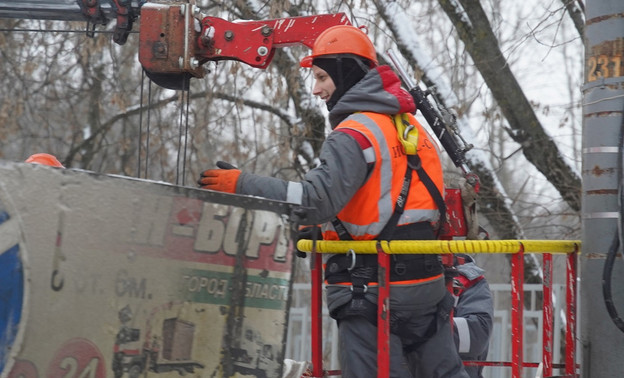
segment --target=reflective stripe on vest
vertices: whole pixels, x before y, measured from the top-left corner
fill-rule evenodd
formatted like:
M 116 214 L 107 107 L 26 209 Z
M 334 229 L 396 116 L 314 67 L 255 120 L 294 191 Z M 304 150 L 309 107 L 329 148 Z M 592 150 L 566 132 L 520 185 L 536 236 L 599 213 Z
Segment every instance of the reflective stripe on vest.
M 368 112 L 352 114 L 336 128 L 348 128 L 360 132 L 370 141 L 376 156 L 375 165 L 367 180 L 337 216 L 355 240 L 369 240 L 377 237 L 392 215 L 407 170 L 407 160 L 396 134 L 396 129 L 389 115 Z M 439 213 L 435 204 L 428 191 L 414 173 L 405 210 L 398 222 L 401 225 L 426 221 L 434 221 L 438 219 Z M 419 132 L 423 139 L 419 146 L 419 155 L 423 163 L 423 167 L 442 191 L 442 171 L 435 145 L 430 139 L 427 133 L 415 119 L 411 117 L 413 124 L 419 128 Z M 332 226 L 330 222 L 323 226 L 324 240 L 335 240 L 340 239 Z

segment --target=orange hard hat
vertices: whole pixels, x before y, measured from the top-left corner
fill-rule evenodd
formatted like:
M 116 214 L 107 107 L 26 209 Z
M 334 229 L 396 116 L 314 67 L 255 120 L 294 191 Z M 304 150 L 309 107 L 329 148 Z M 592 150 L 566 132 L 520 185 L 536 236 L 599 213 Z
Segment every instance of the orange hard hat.
M 329 28 L 320 34 L 315 41 L 312 50 L 312 54 L 303 58 L 300 62 L 301 67 L 312 67 L 314 58 L 330 55 L 345 54 L 350 54 L 362 57 L 371 61 L 374 67 L 378 64 L 376 52 L 374 47 L 371 41 L 365 33 L 359 28 L 349 25 L 338 25 Z
M 45 153 L 38 153 L 30 156 L 25 162 L 50 166 L 64 168 L 64 167 L 55 156 Z

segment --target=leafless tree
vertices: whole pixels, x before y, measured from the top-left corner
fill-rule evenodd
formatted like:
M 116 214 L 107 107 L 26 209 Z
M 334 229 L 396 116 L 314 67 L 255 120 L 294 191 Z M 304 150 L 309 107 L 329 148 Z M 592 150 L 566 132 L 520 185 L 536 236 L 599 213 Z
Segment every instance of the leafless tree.
M 145 77 L 137 60 L 138 34 L 133 33 L 123 47 L 111 42 L 110 26 L 97 28 L 96 38 L 85 37 L 85 23 L 77 23 L 6 19 L 1 22 L 2 83 L 0 105 L 0 157 L 20 161 L 33 152 L 47 151 L 56 154 L 68 166 L 192 185 L 200 171 L 213 166 L 217 160 L 227 160 L 249 171 L 296 179 L 313 166 L 327 129 L 323 107 L 310 95 L 312 82 L 308 71 L 298 68 L 298 59 L 307 53 L 306 48 L 294 47 L 279 50 L 267 70 L 252 69 L 239 62 L 227 61 L 205 64 L 208 71 L 204 79 L 193 79 L 188 95 L 156 86 Z M 420 83 L 433 88 L 442 80 L 448 81 L 457 101 L 446 105 L 468 124 L 475 136 L 475 150 L 488 159 L 471 159 L 471 167 L 481 178 L 479 210 L 497 238 L 577 236 L 579 231 L 580 185 L 578 170 L 579 98 L 578 88 L 582 72 L 579 52 L 582 48 L 582 2 L 565 0 L 542 5 L 529 16 L 513 9 L 514 2 L 445 1 L 418 1 L 343 0 L 306 2 L 276 1 L 196 2 L 206 14 L 227 19 L 265 19 L 321 13 L 345 12 L 356 26 L 365 25 L 379 52 L 396 46 Z M 430 67 L 421 64 L 399 35 L 406 25 L 397 25 L 393 15 L 384 11 L 392 2 L 400 5 L 424 51 L 443 69 L 443 77 L 434 75 Z M 549 102 L 526 91 L 540 85 L 558 88 L 562 96 Z M 555 83 L 543 72 L 556 65 L 566 72 L 566 81 Z M 526 63 L 529 46 L 546 46 L 545 52 Z M 564 137 L 552 137 L 553 129 Z M 441 105 L 449 100 L 438 96 Z

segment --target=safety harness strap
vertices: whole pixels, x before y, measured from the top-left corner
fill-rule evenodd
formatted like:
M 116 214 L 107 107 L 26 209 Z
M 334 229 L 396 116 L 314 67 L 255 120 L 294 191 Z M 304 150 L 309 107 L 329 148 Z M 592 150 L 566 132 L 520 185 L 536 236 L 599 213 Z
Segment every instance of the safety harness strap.
M 440 225 L 442 225 L 446 222 L 447 212 L 446 204 L 442 195 L 440 191 L 431 178 L 424 169 L 421 162 L 419 155 L 408 155 L 408 166 L 416 171 L 421 181 L 425 186 L 432 197 L 438 208 L 440 215 Z
M 343 284 L 350 281 L 354 286 L 362 286 L 367 285 L 371 282 L 377 282 L 377 255 L 373 254 L 360 254 L 351 253 L 347 254 L 337 254 L 330 257 L 326 264 L 325 275 L 325 279 L 328 284 Z M 424 279 L 438 275 L 443 272 L 438 255 L 431 255 L 425 254 L 419 255 L 406 254 L 404 255 L 398 255 L 391 261 L 390 274 L 390 282 L 394 282 Z
M 353 240 L 353 238 L 344 225 L 337 217 L 334 217 L 331 222 L 341 241 L 342 240 Z
M 413 169 L 417 172 L 419 178 L 423 183 L 434 200 L 438 208 L 440 215 L 440 226 L 446 222 L 447 212 L 446 204 L 440 191 L 433 181 L 422 166 L 421 161 L 418 155 L 408 155 L 408 165 L 401 191 L 397 199 L 395 208 L 392 215 L 376 239 L 379 240 L 391 240 L 395 229 L 397 226 L 400 218 L 404 211 L 411 184 L 412 174 Z M 344 225 L 337 217 L 334 217 L 331 222 L 341 241 L 342 240 L 353 240 L 353 238 Z
M 395 228 L 398 224 L 400 217 L 404 211 L 411 183 L 412 171 L 408 165 L 401 191 L 398 197 L 394 211 L 392 215 L 376 239 L 379 240 L 390 240 Z M 347 230 L 343 223 L 336 216 L 332 220 L 332 224 L 340 239 L 341 240 L 353 240 L 351 235 Z
M 411 183 L 412 175 L 412 170 L 408 165 L 406 172 L 401 191 L 397 199 L 395 208 L 393 214 L 380 233 L 378 237 L 379 240 L 390 240 L 398 223 L 400 218 L 404 211 Z

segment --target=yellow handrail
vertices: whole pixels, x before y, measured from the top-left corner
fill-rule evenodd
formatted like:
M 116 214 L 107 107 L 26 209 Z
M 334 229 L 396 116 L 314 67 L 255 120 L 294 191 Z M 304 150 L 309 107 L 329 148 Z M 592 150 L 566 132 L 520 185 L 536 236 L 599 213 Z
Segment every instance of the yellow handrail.
M 321 253 L 345 253 L 351 250 L 364 254 L 376 254 L 378 242 L 384 252 L 390 254 L 429 254 L 452 253 L 497 253 L 510 254 L 517 253 L 523 248 L 525 253 L 543 253 L 566 254 L 581 250 L 581 240 L 408 240 L 381 241 L 372 240 L 368 241 L 316 241 L 315 251 Z M 297 242 L 297 249 L 306 252 L 312 252 L 313 242 L 307 239 L 302 239 Z

